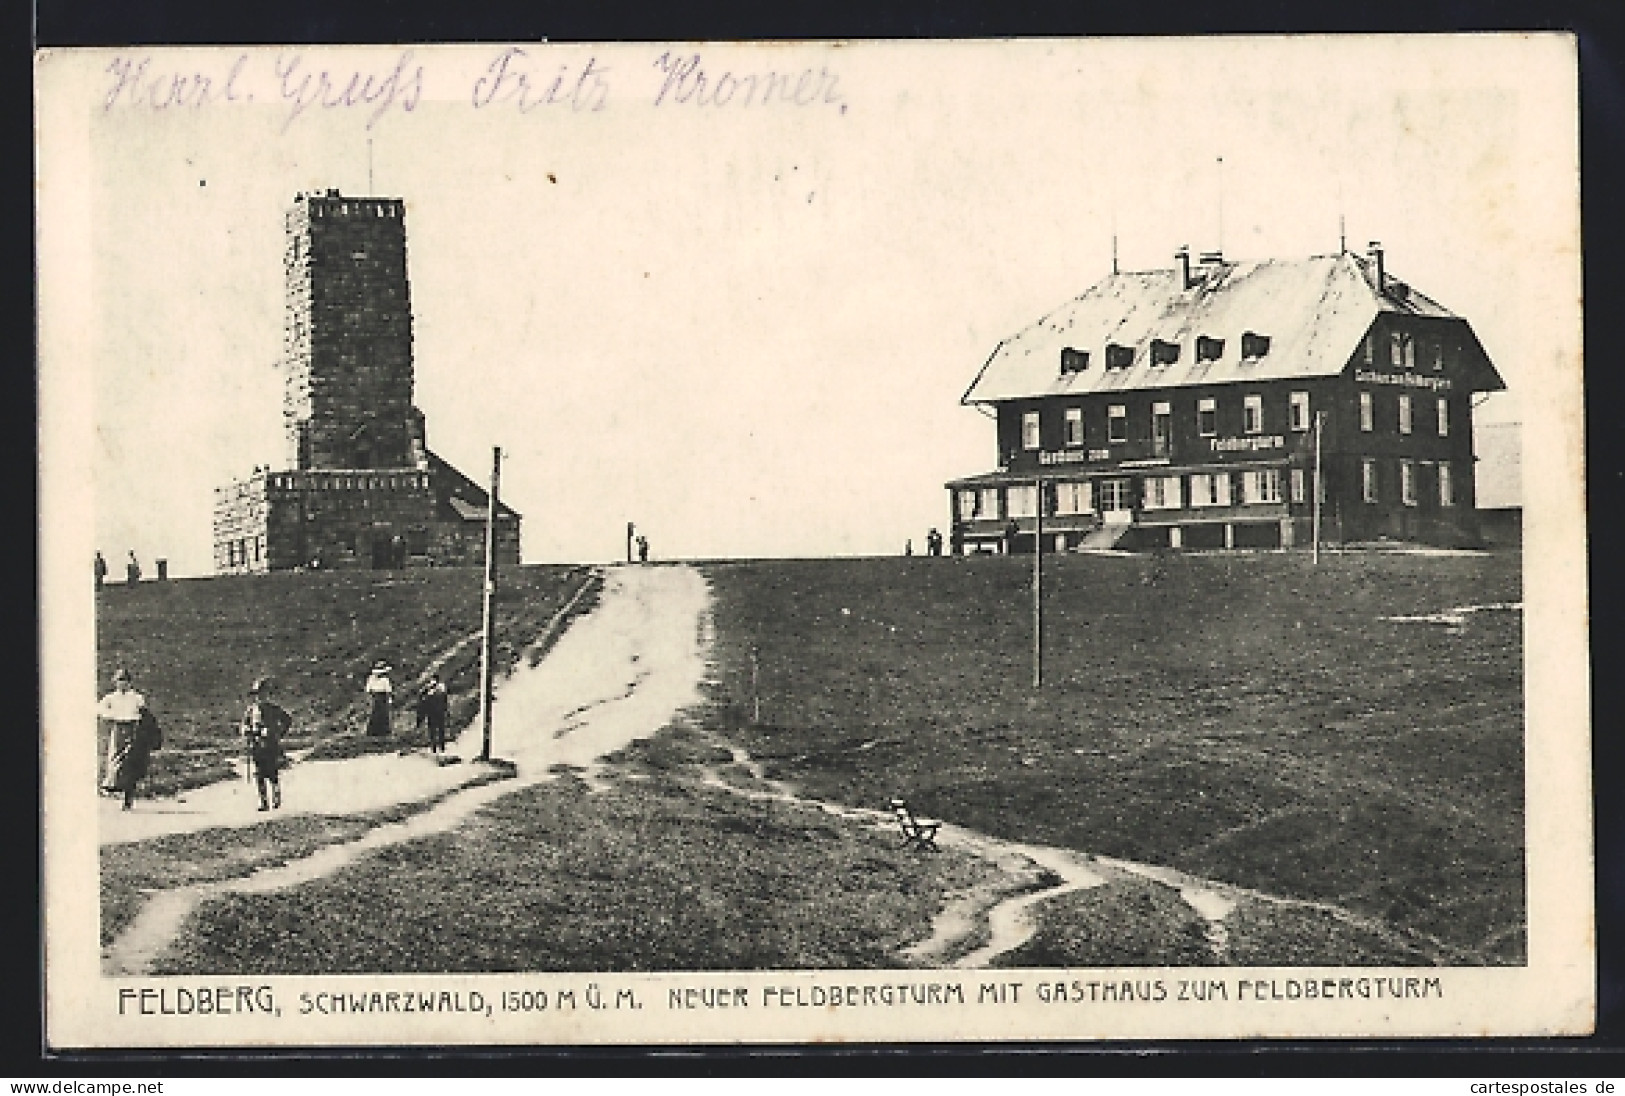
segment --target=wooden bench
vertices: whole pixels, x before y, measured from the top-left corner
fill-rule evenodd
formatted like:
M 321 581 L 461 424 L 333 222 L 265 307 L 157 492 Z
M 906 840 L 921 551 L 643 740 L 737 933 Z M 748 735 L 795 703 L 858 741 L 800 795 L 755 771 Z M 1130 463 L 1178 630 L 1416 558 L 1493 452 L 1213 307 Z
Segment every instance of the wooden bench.
M 913 845 L 920 848 L 935 848 L 936 835 L 941 826 L 941 822 L 918 819 L 903 799 L 893 797 L 890 801 L 890 807 L 901 828 L 905 845 Z

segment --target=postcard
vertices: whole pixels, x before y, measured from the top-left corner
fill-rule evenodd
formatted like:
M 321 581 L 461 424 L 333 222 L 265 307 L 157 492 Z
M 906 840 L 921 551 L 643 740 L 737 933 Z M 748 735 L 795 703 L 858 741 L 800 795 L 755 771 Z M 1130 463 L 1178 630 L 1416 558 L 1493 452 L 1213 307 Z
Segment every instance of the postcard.
M 1595 997 L 1575 41 L 1532 35 L 93 49 L 37 56 L 43 835 L 47 1039 L 54 1048 L 752 1043 L 1549 1035 L 1591 1031 Z

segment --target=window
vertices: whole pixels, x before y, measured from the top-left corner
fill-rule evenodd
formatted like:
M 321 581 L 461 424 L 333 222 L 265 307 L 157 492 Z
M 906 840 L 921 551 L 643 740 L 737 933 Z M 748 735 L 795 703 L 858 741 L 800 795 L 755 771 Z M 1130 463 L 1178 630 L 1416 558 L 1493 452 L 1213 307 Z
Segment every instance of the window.
M 1064 481 L 1056 484 L 1056 514 L 1074 514 L 1087 513 L 1092 511 L 1090 484 L 1088 481 Z
M 1442 507 L 1450 507 L 1455 505 L 1455 501 L 1451 476 L 1451 466 L 1447 463 L 1441 462 L 1437 468 L 1438 478 L 1439 502 Z
M 1196 343 L 1196 362 L 1200 362 L 1217 360 L 1222 357 L 1224 349 L 1224 340 L 1205 336 L 1198 336 Z
M 968 520 L 976 517 L 978 496 L 974 490 L 962 490 L 957 493 L 957 515 L 962 520 Z
M 1219 506 L 1229 505 L 1231 501 L 1230 477 L 1228 473 L 1198 473 L 1191 476 L 1190 483 L 1191 498 L 1190 505 L 1194 507 Z
M 1182 505 L 1181 494 L 1181 478 L 1177 476 L 1149 477 L 1145 482 L 1145 505 L 1147 509 L 1177 509 Z
M 979 504 L 977 508 L 977 517 L 984 519 L 996 519 L 1000 516 L 999 493 L 998 488 L 983 488 L 980 492 Z
M 1128 479 L 1107 479 L 1100 481 L 1100 507 L 1102 511 L 1123 511 L 1131 509 L 1132 505 L 1130 493 L 1132 481 Z
M 1302 503 L 1306 501 L 1307 493 L 1307 471 L 1302 468 L 1292 468 L 1290 475 L 1291 502 L 1296 503 Z
M 1134 351 L 1133 347 L 1114 344 L 1106 344 L 1106 369 L 1122 369 L 1130 367 L 1133 361 Z
M 1290 394 L 1290 430 L 1301 432 L 1310 429 L 1310 409 L 1309 392 L 1295 391 Z
M 1275 503 L 1281 502 L 1281 475 L 1279 469 L 1270 468 L 1247 471 L 1243 473 L 1243 501 L 1250 504 Z
M 1244 413 L 1243 420 L 1244 434 L 1258 434 L 1263 432 L 1262 397 L 1259 395 L 1249 395 L 1244 397 Z
M 1433 371 L 1442 371 L 1444 360 L 1444 344 L 1442 340 L 1430 340 L 1426 347 L 1426 360 Z
M 1368 432 L 1372 431 L 1374 427 L 1373 398 L 1370 392 L 1360 392 L 1359 397 L 1359 418 L 1361 431 Z
M 1080 446 L 1084 444 L 1085 438 L 1084 424 L 1082 407 L 1070 407 L 1065 410 L 1065 446 Z
M 1439 398 L 1436 405 L 1437 413 L 1437 432 L 1439 437 L 1447 437 L 1449 433 L 1449 402 L 1447 398 Z
M 1217 435 L 1216 410 L 1216 398 L 1205 398 L 1198 401 L 1197 420 L 1198 435 L 1204 437 L 1212 437 Z
M 1362 498 L 1365 503 L 1374 503 L 1378 501 L 1378 488 L 1376 462 L 1370 458 L 1361 460 L 1362 486 Z
M 1414 370 L 1415 364 L 1415 339 L 1410 333 L 1402 331 L 1393 331 L 1390 336 L 1390 352 L 1389 357 L 1390 365 Z
M 1153 455 L 1160 457 L 1168 456 L 1171 448 L 1171 404 L 1167 402 L 1156 402 L 1152 409 L 1152 431 Z
M 1087 369 L 1089 356 L 1088 351 L 1067 347 L 1061 350 L 1061 370 L 1062 374 L 1082 372 Z
M 1416 485 L 1416 464 L 1411 461 L 1402 461 L 1400 466 L 1401 476 L 1401 499 L 1403 504 L 1407 506 L 1417 506 Z
M 1178 343 L 1157 339 L 1152 339 L 1150 355 L 1150 365 L 1157 366 L 1177 363 L 1180 353 L 1180 347 Z
M 1410 434 L 1412 430 L 1412 397 L 1408 394 L 1401 394 L 1398 398 L 1398 428 L 1400 434 Z
M 1374 364 L 1374 338 L 1373 334 L 1368 332 L 1363 341 L 1362 348 L 1362 355 L 1364 364 L 1369 365 Z
M 1023 518 L 1032 517 L 1036 515 L 1037 487 L 1029 484 L 1028 486 L 1012 486 L 1007 489 L 1008 516 L 1012 518 Z
M 1241 356 L 1246 361 L 1254 361 L 1268 354 L 1270 346 L 1270 337 L 1249 332 L 1245 332 L 1242 337 L 1241 344 Z
M 1040 415 L 1038 411 L 1030 411 L 1024 413 L 1022 417 L 1022 447 L 1027 450 L 1034 450 L 1039 449 L 1041 444 L 1040 431 Z
M 1122 443 L 1127 441 L 1127 421 L 1125 405 L 1109 405 L 1108 410 L 1108 441 L 1112 443 Z

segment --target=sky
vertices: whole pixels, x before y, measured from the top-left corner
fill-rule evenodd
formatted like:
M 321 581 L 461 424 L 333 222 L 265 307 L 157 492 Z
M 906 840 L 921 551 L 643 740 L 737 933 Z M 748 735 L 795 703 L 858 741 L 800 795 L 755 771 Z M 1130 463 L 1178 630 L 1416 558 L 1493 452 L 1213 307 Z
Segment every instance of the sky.
M 75 240 L 83 261 L 42 284 L 42 386 L 88 409 L 93 542 L 116 567 L 129 549 L 184 576 L 210 571 L 213 490 L 259 465 L 282 466 L 282 216 L 296 192 L 328 188 L 405 198 L 417 392 L 432 449 L 482 481 L 495 445 L 504 450 L 503 499 L 524 514 L 522 556 L 531 562 L 616 559 L 630 519 L 662 558 L 891 554 L 947 522 L 945 480 L 994 466 L 993 424 L 958 400 L 996 344 L 1110 273 L 1114 241 L 1123 270 L 1167 268 L 1181 243 L 1242 260 L 1334 253 L 1342 220 L 1351 250 L 1380 238 L 1390 272 L 1469 319 L 1510 388 L 1480 408 L 1485 420 L 1515 421 L 1571 339 L 1578 302 L 1561 296 L 1578 265 L 1572 55 L 1558 39 L 1479 38 L 1201 39 L 881 44 L 528 46 L 499 72 L 504 46 L 350 50 L 105 51 L 55 58 L 43 92 L 76 155 L 52 160 L 55 133 L 45 133 L 43 241 Z M 789 74 L 771 103 L 744 95 L 744 77 Z

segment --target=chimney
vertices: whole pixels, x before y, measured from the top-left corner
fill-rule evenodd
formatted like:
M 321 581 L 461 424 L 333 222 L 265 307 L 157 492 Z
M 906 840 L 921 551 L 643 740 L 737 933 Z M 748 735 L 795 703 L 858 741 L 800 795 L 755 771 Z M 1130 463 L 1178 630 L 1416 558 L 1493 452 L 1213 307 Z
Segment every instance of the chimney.
M 1385 280 L 1384 255 L 1380 242 L 1373 240 L 1368 244 L 1368 258 L 1375 273 L 1376 287 L 1379 293 L 1385 292 L 1386 284 Z
M 1190 266 L 1190 254 L 1188 245 L 1181 245 L 1176 252 L 1176 259 L 1179 264 L 1181 273 L 1181 284 L 1182 290 L 1187 290 L 1191 287 Z

